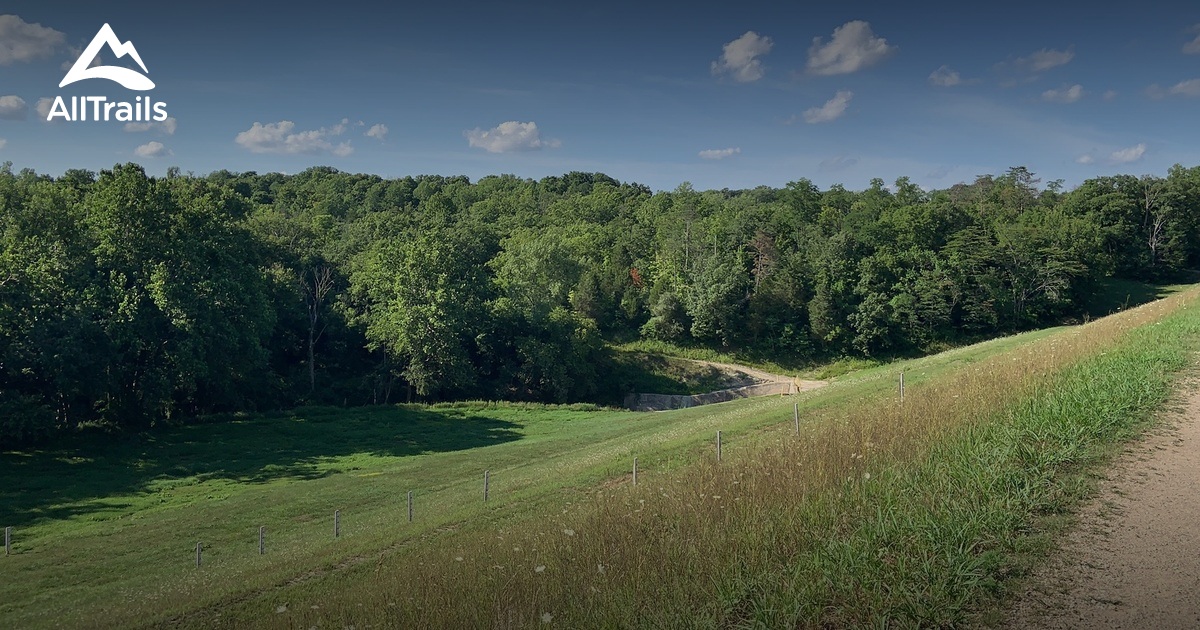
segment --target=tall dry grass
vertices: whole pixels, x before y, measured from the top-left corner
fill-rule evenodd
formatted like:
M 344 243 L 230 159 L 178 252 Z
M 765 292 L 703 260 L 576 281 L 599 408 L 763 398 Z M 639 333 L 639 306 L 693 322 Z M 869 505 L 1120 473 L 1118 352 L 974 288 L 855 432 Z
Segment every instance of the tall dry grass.
M 477 524 L 340 578 L 340 587 L 324 582 L 286 592 L 289 613 L 262 618 L 263 624 L 296 627 L 334 623 L 359 627 L 467 628 L 570 627 L 837 627 L 871 625 L 959 625 L 987 598 L 1003 595 L 1003 580 L 1016 572 L 1035 519 L 1069 504 L 1062 499 L 1080 492 L 1063 470 L 1096 454 L 1094 449 L 1162 396 L 1153 362 L 1179 363 L 1168 341 L 1156 336 L 1154 349 L 1129 336 L 1131 331 L 1159 324 L 1196 300 L 1195 290 L 1081 326 L 963 368 L 932 381 L 908 386 L 903 404 L 896 395 L 820 412 L 796 436 L 790 422 L 743 440 L 719 464 L 706 452 L 693 464 L 665 473 L 643 473 L 637 488 L 621 482 L 595 490 L 590 499 L 500 530 Z

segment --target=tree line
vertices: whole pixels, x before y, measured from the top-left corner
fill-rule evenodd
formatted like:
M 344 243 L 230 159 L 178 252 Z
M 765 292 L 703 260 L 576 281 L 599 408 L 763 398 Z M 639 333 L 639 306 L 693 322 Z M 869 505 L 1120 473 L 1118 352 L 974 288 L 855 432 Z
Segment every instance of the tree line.
M 479 398 L 559 402 L 620 400 L 622 385 L 612 371 L 607 341 L 642 338 L 739 350 L 798 361 L 849 355 L 874 356 L 917 351 L 1078 317 L 1100 280 L 1112 277 L 1151 281 L 1172 279 L 1200 263 L 1200 168 L 1173 167 L 1164 177 L 1123 175 L 1091 179 L 1069 192 L 1020 167 L 941 190 L 926 191 L 902 177 L 890 187 L 877 178 L 862 192 L 835 185 L 823 191 L 804 178 L 780 188 L 697 191 L 687 184 L 661 193 L 595 172 L 533 180 L 508 175 L 480 178 L 426 176 L 389 179 L 319 167 L 295 175 L 220 172 L 150 178 L 134 163 L 95 173 L 76 169 L 54 177 L 0 167 L 0 440 L 10 444 L 89 424 L 141 428 L 165 420 L 217 412 L 257 411 L 306 404 L 363 404 Z

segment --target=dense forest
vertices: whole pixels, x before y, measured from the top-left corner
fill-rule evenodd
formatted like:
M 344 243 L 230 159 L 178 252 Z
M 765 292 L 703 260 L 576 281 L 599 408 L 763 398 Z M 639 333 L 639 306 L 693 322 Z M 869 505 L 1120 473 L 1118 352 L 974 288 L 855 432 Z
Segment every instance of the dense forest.
M 669 193 L 578 171 L 537 181 L 512 176 L 383 178 L 317 167 L 295 175 L 222 172 L 154 178 L 132 163 L 98 173 L 72 169 L 58 178 L 0 167 L 0 444 L 35 439 L 85 424 L 136 428 L 204 413 L 263 410 L 311 403 L 343 405 L 478 398 L 559 402 L 620 400 L 607 342 L 643 338 L 748 351 L 796 359 L 904 353 L 1078 317 L 1089 294 L 1104 277 L 1165 281 L 1200 263 L 1200 168 L 1175 167 L 1165 176 L 1095 178 L 1068 192 L 1020 167 L 943 190 L 925 191 L 903 177 L 889 187 L 879 179 L 859 193 L 835 185 L 823 191 L 804 178 L 779 189 L 696 191 L 686 184 Z

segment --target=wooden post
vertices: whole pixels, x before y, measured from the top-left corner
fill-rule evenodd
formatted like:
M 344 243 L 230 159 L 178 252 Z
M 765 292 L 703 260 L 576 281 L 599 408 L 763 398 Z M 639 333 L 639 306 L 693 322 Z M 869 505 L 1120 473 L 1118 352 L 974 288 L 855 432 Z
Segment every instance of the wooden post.
M 487 502 L 489 498 L 489 489 L 490 475 L 490 471 L 485 470 L 484 477 L 484 501 Z
M 258 534 L 258 546 L 259 554 L 261 555 L 265 554 L 265 526 L 260 526 Z
M 903 403 L 904 399 L 904 371 L 902 370 L 900 374 L 899 383 L 899 390 L 900 402 Z
M 721 452 L 722 448 L 721 437 L 721 432 L 722 431 L 718 430 L 716 436 L 716 448 L 717 462 L 721 461 Z
M 334 537 L 336 538 L 340 537 L 340 510 L 335 510 L 334 517 Z
M 798 402 L 794 406 L 794 416 L 795 430 L 797 435 L 799 435 L 800 431 L 799 417 L 798 410 Z
M 7 556 L 11 554 L 11 532 L 12 528 L 6 525 L 4 532 L 5 555 Z
M 202 543 L 197 541 L 196 548 L 196 553 L 195 562 L 197 567 L 200 567 L 202 563 Z
M 632 482 L 635 487 L 637 484 L 638 462 L 638 457 L 633 457 Z
M 407 497 L 408 522 L 412 523 L 413 519 L 413 492 L 408 490 Z

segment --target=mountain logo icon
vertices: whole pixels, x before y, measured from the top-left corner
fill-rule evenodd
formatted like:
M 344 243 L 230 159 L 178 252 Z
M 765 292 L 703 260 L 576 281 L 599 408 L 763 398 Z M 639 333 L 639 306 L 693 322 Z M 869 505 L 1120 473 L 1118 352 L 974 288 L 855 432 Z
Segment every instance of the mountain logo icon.
M 132 42 L 121 42 L 109 24 L 105 23 L 61 81 L 59 87 L 61 88 L 81 80 L 99 78 L 111 80 L 130 90 L 144 91 L 153 89 L 155 85 L 148 77 L 131 69 L 118 66 L 101 65 L 92 67 L 88 67 L 106 44 L 119 59 L 128 54 L 144 72 L 149 73 Z

